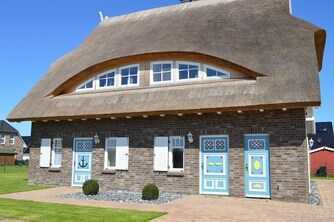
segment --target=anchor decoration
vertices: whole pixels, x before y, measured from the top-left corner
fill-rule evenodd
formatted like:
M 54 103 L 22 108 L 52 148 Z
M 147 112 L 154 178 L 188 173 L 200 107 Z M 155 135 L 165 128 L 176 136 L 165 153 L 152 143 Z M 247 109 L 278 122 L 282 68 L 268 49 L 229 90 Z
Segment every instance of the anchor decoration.
M 89 164 L 88 161 L 87 162 L 84 156 L 82 156 L 80 162 L 79 163 L 79 167 L 82 168 L 86 168 L 88 165 Z

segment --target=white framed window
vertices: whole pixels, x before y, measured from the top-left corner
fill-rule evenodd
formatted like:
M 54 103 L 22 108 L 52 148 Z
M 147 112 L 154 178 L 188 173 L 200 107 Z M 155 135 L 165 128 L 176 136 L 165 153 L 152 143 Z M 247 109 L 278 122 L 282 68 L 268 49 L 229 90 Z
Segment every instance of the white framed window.
M 121 87 L 134 86 L 138 86 L 139 84 L 139 65 L 137 64 L 135 65 L 134 65 L 122 67 L 118 70 L 120 70 L 120 74 L 121 84 L 120 82 Z
M 14 135 L 10 135 L 9 142 L 10 145 L 14 145 L 15 143 L 15 136 Z
M 92 78 L 94 79 L 91 79 L 87 81 L 81 85 L 75 90 L 78 92 L 83 91 L 94 90 L 95 88 L 95 82 L 94 80 L 96 79 Z
M 128 170 L 128 166 L 129 146 L 129 141 L 128 137 L 109 137 L 111 138 L 106 138 L 105 145 L 105 155 L 104 168 L 106 169 L 127 170 Z
M 1 134 L 0 135 L 0 144 L 3 145 L 7 142 L 6 141 L 5 135 Z
M 156 171 L 161 171 L 182 172 L 184 169 L 184 156 L 185 142 L 185 138 L 181 136 L 161 137 L 160 136 L 154 138 L 154 155 L 153 170 Z
M 200 64 L 198 63 L 178 61 L 176 64 L 177 66 L 178 71 L 177 80 L 179 81 L 196 80 L 200 79 Z
M 97 80 L 97 88 L 99 89 L 108 88 L 112 88 L 116 86 L 116 70 L 113 70 L 109 71 L 99 75 L 98 76 L 96 82 Z
M 171 61 L 160 61 L 158 62 L 153 62 L 151 63 L 150 78 L 150 83 L 152 84 L 156 84 L 169 83 L 173 81 L 173 62 Z
M 226 71 L 212 66 L 204 65 L 204 69 L 206 74 L 205 73 L 205 78 L 210 79 L 225 79 L 230 78 L 230 73 Z
M 116 148 L 117 138 L 107 138 L 105 142 L 105 161 L 104 168 L 107 169 L 116 169 Z
M 184 154 L 185 142 L 185 138 L 181 136 L 172 136 L 171 138 L 170 136 L 169 149 L 169 171 L 183 171 L 184 167 Z
M 53 140 L 51 156 L 51 167 L 56 168 L 57 168 L 61 167 L 62 163 L 62 139 L 60 138 L 54 138 Z

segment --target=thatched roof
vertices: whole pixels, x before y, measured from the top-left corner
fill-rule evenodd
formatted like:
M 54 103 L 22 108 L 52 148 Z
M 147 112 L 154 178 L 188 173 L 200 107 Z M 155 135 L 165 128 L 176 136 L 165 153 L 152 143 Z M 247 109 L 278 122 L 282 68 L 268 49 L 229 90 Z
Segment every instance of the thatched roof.
M 166 111 L 224 108 L 285 104 L 297 104 L 320 105 L 319 79 L 318 72 L 321 68 L 325 37 L 325 31 L 289 14 L 289 0 L 202 0 L 189 3 L 154 9 L 108 19 L 99 25 L 80 47 L 74 50 L 57 61 L 51 67 L 46 75 L 16 107 L 10 114 L 8 120 L 30 120 L 32 119 L 134 113 Z M 100 63 L 125 57 L 162 52 L 194 52 L 231 62 L 263 75 L 257 77 L 256 81 L 229 81 L 219 83 L 164 87 L 160 89 L 150 88 L 117 92 L 107 92 L 92 94 L 72 95 L 59 95 L 61 86 L 72 80 L 83 72 Z

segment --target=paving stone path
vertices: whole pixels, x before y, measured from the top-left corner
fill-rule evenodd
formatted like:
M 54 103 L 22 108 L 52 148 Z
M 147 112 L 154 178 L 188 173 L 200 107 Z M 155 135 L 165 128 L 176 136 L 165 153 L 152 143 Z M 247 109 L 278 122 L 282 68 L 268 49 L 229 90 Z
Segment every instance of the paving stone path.
M 217 221 L 222 222 L 228 221 L 267 222 L 291 222 L 289 221 L 298 222 L 325 222 L 334 221 L 334 181 L 317 180 L 316 182 L 321 196 L 321 204 L 318 206 L 314 206 L 304 203 L 296 203 L 279 201 L 255 199 L 227 197 L 213 197 L 194 195 L 184 196 L 183 198 L 164 204 L 123 203 L 108 201 L 86 200 L 76 200 L 59 197 L 59 194 L 66 194 L 78 192 L 81 190 L 68 187 L 61 187 L 15 194 L 0 195 L 0 197 L 7 198 L 31 200 L 37 201 L 59 203 L 63 203 L 79 205 L 141 210 L 148 211 L 154 211 L 167 212 L 168 214 L 155 220 L 154 222 L 213 222 Z

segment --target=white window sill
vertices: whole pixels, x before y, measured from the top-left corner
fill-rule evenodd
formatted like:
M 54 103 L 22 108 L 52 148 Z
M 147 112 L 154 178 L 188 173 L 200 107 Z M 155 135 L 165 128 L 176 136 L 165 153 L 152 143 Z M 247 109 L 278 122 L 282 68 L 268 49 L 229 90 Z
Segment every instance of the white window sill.
M 60 172 L 61 171 L 61 167 L 51 167 L 47 170 L 50 172 Z
M 167 176 L 176 177 L 184 177 L 184 170 L 170 170 L 167 172 Z
M 103 174 L 116 174 L 116 169 L 109 169 L 107 168 L 103 170 L 102 173 Z

